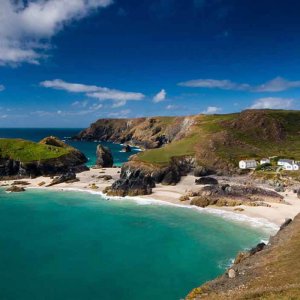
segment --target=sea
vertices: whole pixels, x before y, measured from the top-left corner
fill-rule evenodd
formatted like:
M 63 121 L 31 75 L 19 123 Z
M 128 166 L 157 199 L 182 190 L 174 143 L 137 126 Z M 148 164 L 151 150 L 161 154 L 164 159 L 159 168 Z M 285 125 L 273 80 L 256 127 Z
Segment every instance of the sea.
M 99 142 L 95 141 L 90 142 L 82 141 L 73 141 L 70 139 L 80 132 L 83 128 L 55 128 L 57 129 L 49 128 L 0 128 L 0 138 L 20 138 L 28 140 L 37 142 L 44 138 L 48 136 L 54 136 L 59 138 L 84 153 L 89 160 L 87 164 L 89 166 L 95 165 L 96 161 L 96 148 Z M 128 161 L 129 157 L 141 151 L 139 148 L 133 147 L 131 152 L 122 152 L 122 145 L 108 142 L 101 142 L 104 146 L 109 147 L 112 152 L 114 159 L 114 166 L 121 166 L 124 162 Z
M 182 300 L 192 289 L 221 274 L 229 267 L 238 252 L 252 247 L 263 240 L 267 240 L 276 228 L 262 220 L 257 220 L 215 210 L 176 206 L 161 202 L 141 199 L 107 198 L 99 193 L 90 193 L 79 191 L 53 191 L 28 189 L 23 193 L 6 193 L 4 188 L 0 189 L 0 299 L 15 300 L 58 300 L 62 299 L 83 300 L 88 299 L 115 300 Z M 46 136 L 54 135 L 63 139 L 73 135 L 79 130 L 73 129 L 0 129 L 0 137 L 17 137 L 36 141 Z M 74 146 L 81 150 L 90 158 L 90 162 L 95 161 L 95 151 L 96 143 L 78 142 L 69 142 Z M 120 152 L 121 145 L 105 143 L 110 148 L 120 164 L 124 163 L 129 157 Z

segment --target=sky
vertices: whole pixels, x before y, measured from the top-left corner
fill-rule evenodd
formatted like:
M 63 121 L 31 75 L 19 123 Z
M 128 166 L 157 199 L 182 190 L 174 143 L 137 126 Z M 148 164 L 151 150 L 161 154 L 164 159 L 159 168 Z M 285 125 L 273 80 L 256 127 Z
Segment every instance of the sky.
M 85 127 L 100 118 L 129 118 L 142 116 L 208 114 L 237 112 L 251 108 L 300 109 L 300 2 L 295 0 L 275 1 L 259 0 L 69 0 L 0 0 L 0 127 Z

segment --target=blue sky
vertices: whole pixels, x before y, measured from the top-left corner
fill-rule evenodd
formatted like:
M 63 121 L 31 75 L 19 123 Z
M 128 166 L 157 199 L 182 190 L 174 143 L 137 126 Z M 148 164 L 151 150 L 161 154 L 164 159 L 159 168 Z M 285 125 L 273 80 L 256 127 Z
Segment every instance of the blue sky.
M 184 115 L 200 113 L 225 113 L 238 111 L 248 108 L 273 108 L 300 109 L 300 5 L 299 1 L 201 0 L 33 0 L 22 1 L 0 0 L 0 127 L 83 127 L 99 118 L 114 117 L 133 117 L 159 115 Z

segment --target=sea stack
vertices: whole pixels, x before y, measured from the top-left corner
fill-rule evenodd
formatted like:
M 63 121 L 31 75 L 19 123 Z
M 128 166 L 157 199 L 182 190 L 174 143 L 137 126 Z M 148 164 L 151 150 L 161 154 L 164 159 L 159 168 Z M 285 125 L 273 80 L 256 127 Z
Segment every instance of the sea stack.
M 105 147 L 100 144 L 97 147 L 96 154 L 97 158 L 96 165 L 98 167 L 112 167 L 113 165 L 113 157 L 111 152 L 109 148 Z

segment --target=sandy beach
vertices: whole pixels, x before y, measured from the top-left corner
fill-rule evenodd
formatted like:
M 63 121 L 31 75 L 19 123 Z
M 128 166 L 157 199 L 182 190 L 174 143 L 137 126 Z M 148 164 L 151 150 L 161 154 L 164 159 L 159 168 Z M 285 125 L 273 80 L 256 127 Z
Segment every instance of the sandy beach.
M 32 179 L 27 179 L 21 180 L 30 183 L 24 188 L 32 188 L 52 190 L 77 190 L 96 193 L 101 193 L 106 187 L 111 185 L 116 180 L 119 178 L 120 168 L 108 168 L 104 169 L 93 169 L 77 174 L 78 182 L 70 183 L 64 183 L 49 187 L 45 187 L 53 180 L 49 177 L 40 177 Z M 243 211 L 235 211 L 235 207 L 223 207 L 209 206 L 207 210 L 216 212 L 220 211 L 233 213 L 237 216 L 246 216 L 250 218 L 265 220 L 278 226 L 279 226 L 288 218 L 294 218 L 300 211 L 300 200 L 292 190 L 287 190 L 283 193 L 280 193 L 288 204 L 278 203 L 267 203 L 272 207 L 256 206 L 238 206 L 244 209 Z M 199 190 L 201 188 L 195 184 L 195 177 L 191 175 L 182 177 L 181 181 L 175 186 L 166 186 L 159 184 L 156 185 L 151 195 L 139 196 L 136 198 L 160 202 L 162 201 L 175 205 L 187 206 L 191 207 L 189 201 L 180 202 L 179 198 L 187 192 Z M 240 184 L 246 178 L 236 177 L 229 178 L 218 178 L 220 183 L 226 183 L 230 180 L 229 184 Z M 8 180 L 6 181 L 0 181 L 0 185 L 3 187 L 9 187 L 15 180 Z M 105 175 L 109 175 L 113 178 L 109 180 L 101 178 Z M 266 188 L 266 186 L 262 186 L 261 187 Z

